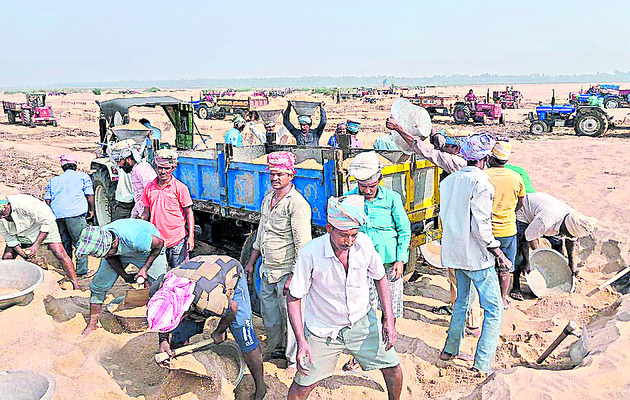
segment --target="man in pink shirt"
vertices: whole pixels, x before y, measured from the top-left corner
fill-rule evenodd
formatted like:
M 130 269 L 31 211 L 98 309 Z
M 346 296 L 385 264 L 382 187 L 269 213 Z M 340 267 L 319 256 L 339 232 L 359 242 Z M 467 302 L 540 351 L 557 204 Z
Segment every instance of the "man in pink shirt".
M 140 201 L 145 208 L 141 218 L 147 220 L 155 225 L 160 232 L 165 243 L 166 253 L 169 268 L 173 268 L 184 262 L 187 258 L 188 252 L 194 249 L 194 217 L 192 209 L 192 201 L 189 190 L 184 184 L 171 176 L 177 165 L 177 154 L 174 150 L 162 149 L 156 153 L 155 161 L 157 166 L 157 178 L 146 186 Z

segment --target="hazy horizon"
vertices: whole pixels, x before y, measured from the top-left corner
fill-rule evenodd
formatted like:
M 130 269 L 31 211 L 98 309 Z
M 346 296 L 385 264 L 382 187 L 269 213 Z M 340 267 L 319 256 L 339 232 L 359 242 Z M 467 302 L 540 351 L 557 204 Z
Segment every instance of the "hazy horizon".
M 30 2 L 0 2 L 0 30 L 4 45 L 0 57 L 0 87 L 49 87 L 83 83 L 158 81 L 302 77 L 433 77 L 459 75 L 527 76 L 534 73 L 555 76 L 591 75 L 629 69 L 630 63 L 630 42 L 625 39 L 630 6 L 619 0 L 552 2 L 537 0 L 522 2 L 488 1 L 482 4 L 458 0 L 427 4 L 416 1 L 390 1 L 381 5 L 355 0 L 342 2 L 329 0 L 309 3 L 281 0 L 262 2 L 240 2 L 238 8 L 227 2 L 192 0 L 180 7 L 164 0 L 112 1 L 96 3 L 73 0 L 53 2 L 34 0 Z

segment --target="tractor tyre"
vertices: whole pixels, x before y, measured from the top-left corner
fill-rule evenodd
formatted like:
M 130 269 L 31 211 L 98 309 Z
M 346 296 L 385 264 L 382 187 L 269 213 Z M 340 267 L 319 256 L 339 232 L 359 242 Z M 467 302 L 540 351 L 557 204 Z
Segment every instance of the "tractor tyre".
M 608 121 L 605 116 L 598 112 L 588 112 L 590 113 L 585 113 L 578 116 L 575 123 L 574 128 L 577 135 L 581 135 L 594 137 L 599 136 L 606 132 L 608 128 Z
M 248 285 L 250 294 L 250 298 L 252 310 L 255 314 L 260 314 L 261 310 L 260 295 L 260 285 L 259 270 L 261 263 L 259 258 L 254 267 L 254 271 L 252 279 L 252 283 Z M 246 266 L 250 259 L 256 237 L 256 230 L 248 235 L 243 245 L 240 256 L 240 262 L 243 267 Z
M 503 114 L 499 117 L 499 124 L 501 125 L 505 125 L 505 118 Z
M 463 124 L 468 123 L 468 122 L 470 118 L 470 111 L 468 107 L 466 106 L 456 106 L 454 110 L 453 111 L 453 116 L 455 123 L 459 124 Z
M 220 108 L 217 112 L 216 117 L 216 119 L 223 120 L 225 119 L 226 115 L 226 110 L 224 108 Z
M 99 168 L 91 175 L 94 191 L 95 213 L 95 221 L 99 226 L 103 226 L 111 222 L 111 217 L 113 209 L 113 204 L 115 196 L 116 184 L 109 178 L 109 174 L 103 168 Z
M 16 116 L 14 112 L 15 111 L 8 110 L 7 112 L 8 120 L 9 124 L 15 124 L 16 120 Z
M 619 107 L 620 103 L 619 98 L 615 97 L 611 97 L 604 100 L 603 104 L 604 108 L 609 109 L 614 109 Z
M 22 111 L 22 125 L 33 127 L 34 127 L 31 111 L 30 109 L 25 109 L 23 110 Z
M 209 111 L 209 110 L 207 106 L 200 106 L 197 113 L 198 113 L 198 117 L 203 120 L 204 120 L 208 119 Z
M 536 120 L 538 121 L 533 121 L 530 126 L 530 133 L 534 135 L 540 135 L 544 134 L 547 130 L 547 125 L 542 121 Z

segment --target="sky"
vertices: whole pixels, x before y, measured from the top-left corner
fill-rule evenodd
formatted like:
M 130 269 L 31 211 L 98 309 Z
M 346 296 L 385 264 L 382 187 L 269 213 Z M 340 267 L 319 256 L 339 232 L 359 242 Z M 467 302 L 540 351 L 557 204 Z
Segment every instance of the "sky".
M 55 0 L 51 1 L 31 0 L 27 2 L 0 0 L 0 87 L 12 87 L 126 80 L 158 80 L 218 78 L 329 76 L 369 76 L 378 75 L 417 77 L 440 75 L 529 74 L 567 75 L 630 70 L 630 41 L 627 36 L 630 17 L 630 2 L 619 0 L 527 1 L 399 0 L 323 0 L 209 1 L 118 0 L 96 1 Z

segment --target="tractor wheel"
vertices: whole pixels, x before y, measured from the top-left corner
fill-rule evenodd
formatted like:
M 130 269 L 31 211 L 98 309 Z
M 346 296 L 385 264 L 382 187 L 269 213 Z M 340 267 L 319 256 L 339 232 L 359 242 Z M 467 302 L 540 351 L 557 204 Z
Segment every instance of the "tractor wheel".
M 453 111 L 453 116 L 455 123 L 460 124 L 468 123 L 468 122 L 470 118 L 470 112 L 467 106 L 456 106 L 454 110 Z
M 209 111 L 208 107 L 204 106 L 201 106 L 198 110 L 198 117 L 203 120 L 204 120 L 208 119 Z
M 7 113 L 8 119 L 9 124 L 15 124 L 16 120 L 16 116 L 14 112 L 14 111 L 9 110 Z
M 606 132 L 608 126 L 608 122 L 604 115 L 600 113 L 586 113 L 578 116 L 575 123 L 574 128 L 577 135 L 582 135 L 596 137 L 594 136 L 599 136 Z
M 100 226 L 108 224 L 111 220 L 112 210 L 116 187 L 115 183 L 111 181 L 107 172 L 102 168 L 99 169 L 91 175 L 94 190 L 95 214 L 96 223 Z
M 224 108 L 220 108 L 217 112 L 216 117 L 216 119 L 223 120 L 225 119 L 226 115 L 226 110 Z
M 22 111 L 22 125 L 29 126 L 33 127 L 34 126 L 32 118 L 31 110 L 29 109 L 25 109 L 23 110 Z
M 611 97 L 611 98 L 606 99 L 603 103 L 604 108 L 609 109 L 614 109 L 619 107 L 619 99 L 615 97 Z
M 499 118 L 499 124 L 504 125 L 505 125 L 505 118 L 503 114 L 501 114 L 501 116 Z
M 483 125 L 487 125 L 489 121 L 489 119 L 487 115 L 483 114 L 482 119 L 481 117 L 481 122 Z
M 530 133 L 534 135 L 540 135 L 544 134 L 547 130 L 547 127 L 545 123 L 541 121 L 537 120 L 538 121 L 533 121 L 530 126 Z

